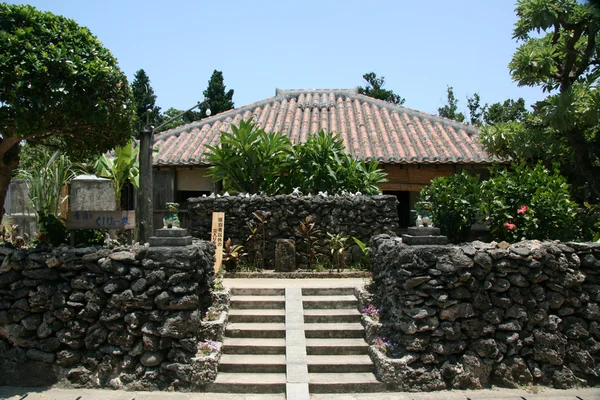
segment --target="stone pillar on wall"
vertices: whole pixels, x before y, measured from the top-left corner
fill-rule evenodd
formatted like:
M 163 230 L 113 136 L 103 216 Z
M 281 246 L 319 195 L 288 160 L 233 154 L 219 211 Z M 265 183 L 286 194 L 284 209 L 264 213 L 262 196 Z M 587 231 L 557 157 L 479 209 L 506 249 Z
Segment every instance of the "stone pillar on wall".
M 117 210 L 117 205 L 114 198 L 114 193 L 113 184 L 111 180 L 104 178 L 97 177 L 93 175 L 79 175 L 71 182 L 70 195 L 70 208 L 74 211 L 112 211 Z

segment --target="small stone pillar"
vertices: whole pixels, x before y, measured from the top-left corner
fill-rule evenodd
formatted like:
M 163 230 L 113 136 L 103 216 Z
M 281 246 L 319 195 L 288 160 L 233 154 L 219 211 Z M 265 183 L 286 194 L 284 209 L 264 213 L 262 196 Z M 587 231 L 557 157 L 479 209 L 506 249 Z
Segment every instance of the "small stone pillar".
M 295 241 L 292 239 L 276 239 L 275 258 L 275 272 L 294 272 L 296 269 L 296 254 Z

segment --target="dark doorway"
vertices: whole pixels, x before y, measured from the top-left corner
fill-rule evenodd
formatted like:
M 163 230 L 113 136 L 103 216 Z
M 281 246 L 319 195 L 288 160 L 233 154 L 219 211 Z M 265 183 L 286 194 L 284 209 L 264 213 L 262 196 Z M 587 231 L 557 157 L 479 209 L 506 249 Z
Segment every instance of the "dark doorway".
M 399 222 L 399 229 L 407 229 L 410 225 L 410 196 L 408 191 L 384 191 L 383 194 L 389 195 L 393 195 L 397 197 L 399 204 L 397 205 Z

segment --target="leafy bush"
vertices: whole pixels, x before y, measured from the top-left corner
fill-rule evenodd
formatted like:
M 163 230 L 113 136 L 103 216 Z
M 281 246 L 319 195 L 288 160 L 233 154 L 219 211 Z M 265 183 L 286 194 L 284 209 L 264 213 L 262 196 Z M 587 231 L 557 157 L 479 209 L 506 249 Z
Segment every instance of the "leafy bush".
M 433 221 L 434 225 L 440 228 L 442 233 L 448 236 L 450 241 L 456 243 L 467 240 L 471 227 L 477 220 L 480 214 L 479 207 L 481 193 L 479 177 L 470 175 L 464 171 L 460 173 L 447 177 L 439 177 L 434 179 L 421 191 L 419 203 L 430 203 L 432 208 Z
M 208 146 L 207 160 L 212 164 L 206 175 L 212 177 L 214 181 L 222 181 L 224 190 L 236 192 L 257 193 L 262 192 L 269 195 L 291 193 L 295 187 L 305 194 L 322 192 L 339 193 L 343 191 L 354 192 L 359 191 L 365 194 L 379 194 L 380 190 L 377 185 L 385 180 L 386 173 L 379 170 L 377 162 L 368 163 L 354 158 L 347 154 L 340 136 L 328 134 L 322 131 L 314 135 L 310 135 L 304 143 L 293 145 L 288 138 L 279 133 L 267 133 L 250 120 L 231 126 L 232 133 L 221 132 L 221 145 L 217 147 Z
M 42 226 L 45 236 L 40 235 L 40 241 L 45 241 L 53 246 L 57 246 L 61 244 L 66 243 L 69 235 L 69 233 L 64 224 L 64 219 L 60 218 L 60 217 L 53 214 L 48 214 L 41 217 L 40 220 L 40 226 Z
M 524 164 L 512 165 L 512 171 L 504 168 L 495 168 L 490 170 L 491 174 L 490 179 L 482 184 L 482 195 L 481 208 L 495 240 L 517 241 L 522 238 L 531 239 L 549 239 L 570 240 L 578 236 L 577 219 L 577 207 L 570 197 L 569 187 L 565 179 L 556 168 L 552 171 L 548 170 L 539 162 L 535 167 L 531 168 Z

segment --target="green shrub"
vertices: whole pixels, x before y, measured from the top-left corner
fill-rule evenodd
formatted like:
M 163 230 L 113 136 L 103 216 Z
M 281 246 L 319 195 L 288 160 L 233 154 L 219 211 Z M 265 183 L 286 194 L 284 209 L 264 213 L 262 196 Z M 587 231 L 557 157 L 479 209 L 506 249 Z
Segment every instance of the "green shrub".
M 484 213 L 494 239 L 498 240 L 517 241 L 523 239 L 548 239 L 571 240 L 578 236 L 577 211 L 577 206 L 571 199 L 568 185 L 565 178 L 561 176 L 557 168 L 552 171 L 548 170 L 539 162 L 535 167 L 531 168 L 524 164 L 512 165 L 512 170 L 501 168 L 490 169 L 491 175 L 490 179 L 482 184 L 482 195 L 481 208 Z
M 440 177 L 433 180 L 421 191 L 419 203 L 430 203 L 432 207 L 433 224 L 440 228 L 442 233 L 448 236 L 449 240 L 454 243 L 462 242 L 467 240 L 471 227 L 477 220 L 480 214 L 479 205 L 481 197 L 481 193 L 479 177 L 470 175 L 464 171 L 460 173 L 447 177 Z

